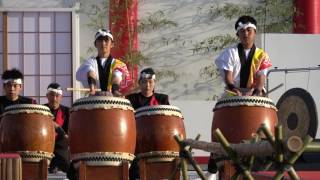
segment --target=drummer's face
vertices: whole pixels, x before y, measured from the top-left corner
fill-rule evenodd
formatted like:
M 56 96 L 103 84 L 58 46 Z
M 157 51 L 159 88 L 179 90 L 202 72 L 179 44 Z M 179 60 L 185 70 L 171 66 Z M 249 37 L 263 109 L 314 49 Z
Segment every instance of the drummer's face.
M 152 95 L 154 90 L 155 84 L 155 80 L 153 79 L 141 79 L 139 82 L 140 87 L 141 91 L 144 95 Z
M 46 96 L 47 96 L 48 102 L 48 103 L 50 107 L 55 109 L 59 107 L 60 103 L 61 103 L 62 95 L 59 94 L 54 92 L 48 92 Z
M 15 83 L 11 82 L 7 82 L 9 83 L 5 83 L 4 86 L 5 92 L 7 97 L 11 100 L 16 100 L 18 97 L 22 89 L 22 85 L 20 84 Z
M 113 43 L 111 39 L 107 37 L 100 37 L 95 41 L 95 45 L 98 51 L 99 56 L 101 57 L 101 56 L 105 58 L 107 58 L 107 56 L 109 56 L 111 48 L 113 47 Z
M 237 34 L 238 34 L 240 41 L 244 48 L 247 48 L 245 49 L 251 48 L 255 40 L 256 32 L 255 28 L 249 27 L 245 29 L 240 29 Z

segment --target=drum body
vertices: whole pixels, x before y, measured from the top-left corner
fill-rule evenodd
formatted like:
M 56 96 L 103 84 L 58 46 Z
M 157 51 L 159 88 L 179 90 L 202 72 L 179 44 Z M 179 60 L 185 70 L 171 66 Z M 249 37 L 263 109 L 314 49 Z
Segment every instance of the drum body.
M 274 134 L 274 128 L 278 121 L 277 116 L 276 108 L 271 99 L 263 97 L 245 96 L 234 96 L 220 99 L 217 103 L 214 109 L 214 115 L 212 125 L 212 141 L 217 141 L 214 135 L 214 131 L 219 128 L 223 134 L 230 143 L 238 143 L 243 140 L 252 139 L 253 136 L 257 131 L 263 122 L 269 130 Z
M 82 160 L 87 161 L 87 163 L 94 165 L 119 165 L 123 159 L 131 161 L 134 157 L 135 146 L 136 142 L 136 128 L 133 109 L 129 101 L 125 99 L 105 96 L 91 96 L 93 97 L 88 97 L 77 100 L 73 105 L 71 111 L 69 129 L 69 138 L 71 157 L 72 161 Z M 112 159 L 120 160 L 112 162 Z
M 176 157 L 180 151 L 179 146 L 175 140 L 174 135 L 180 134 L 184 138 L 186 137 L 184 124 L 183 119 L 181 112 L 177 107 L 166 105 L 158 105 L 156 106 L 150 106 L 144 107 L 137 109 L 135 114 L 137 126 L 137 142 L 136 153 L 138 157 L 145 158 L 156 156 L 161 159 L 162 158 L 166 158 Z
M 0 132 L 1 144 L 1 152 L 18 152 L 22 158 L 23 161 L 37 162 L 43 159 L 51 160 L 53 154 L 55 139 L 55 133 L 53 120 L 53 116 L 51 113 L 49 108 L 45 106 L 32 104 L 20 104 L 7 107 L 1 122 Z

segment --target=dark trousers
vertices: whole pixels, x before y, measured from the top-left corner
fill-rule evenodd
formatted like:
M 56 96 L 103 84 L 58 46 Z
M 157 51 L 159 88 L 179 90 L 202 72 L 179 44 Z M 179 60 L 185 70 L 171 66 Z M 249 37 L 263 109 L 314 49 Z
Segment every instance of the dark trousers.
M 214 160 L 213 155 L 211 152 L 208 164 L 208 172 L 213 173 L 217 173 L 218 169 L 215 159 Z
M 129 170 L 129 179 L 132 180 L 139 179 L 139 170 L 138 163 L 139 161 L 135 159 L 132 161 L 132 163 Z
M 69 168 L 70 164 L 69 151 L 68 140 L 65 135 L 65 132 L 60 129 L 62 128 L 57 128 L 61 130 L 56 130 L 57 136 L 56 134 L 56 138 L 54 150 L 54 156 L 49 166 L 49 171 L 54 169 L 57 168 L 63 171 L 63 172 L 67 172 Z

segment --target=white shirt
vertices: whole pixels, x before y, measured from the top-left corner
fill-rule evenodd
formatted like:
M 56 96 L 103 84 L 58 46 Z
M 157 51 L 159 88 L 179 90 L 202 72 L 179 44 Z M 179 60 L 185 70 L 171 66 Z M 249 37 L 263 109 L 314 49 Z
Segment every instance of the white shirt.
M 240 78 L 241 64 L 240 57 L 239 57 L 237 45 L 235 45 L 225 49 L 216 59 L 215 62 L 214 62 L 220 71 L 221 74 L 224 79 L 225 79 L 225 75 L 224 70 L 230 71 L 233 72 L 234 85 L 237 87 L 240 87 Z M 264 70 L 259 71 L 258 70 L 257 75 L 264 74 L 262 75 L 267 75 L 268 69 L 264 69 Z M 248 57 L 250 50 L 251 49 L 246 49 L 245 52 L 246 57 Z
M 89 71 L 94 71 L 96 74 L 96 78 L 97 82 L 96 86 L 98 86 L 95 88 L 100 88 L 99 77 L 98 69 L 98 65 L 97 62 L 96 57 L 90 57 L 89 59 L 85 60 L 85 62 L 81 64 L 81 65 L 78 69 L 76 73 L 76 80 L 80 81 L 84 87 L 89 87 L 87 74 L 88 74 Z M 103 67 L 107 61 L 107 58 L 102 58 L 101 60 Z M 113 62 L 115 59 L 112 60 L 112 61 Z

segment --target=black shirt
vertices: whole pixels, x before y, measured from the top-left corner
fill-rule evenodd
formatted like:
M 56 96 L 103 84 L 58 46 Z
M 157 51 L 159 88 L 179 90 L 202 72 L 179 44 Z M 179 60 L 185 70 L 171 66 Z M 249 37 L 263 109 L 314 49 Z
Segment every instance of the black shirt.
M 11 105 L 22 104 L 34 104 L 36 103 L 34 99 L 28 98 L 29 97 L 18 96 L 18 99 L 14 101 L 9 100 L 6 96 L 0 96 L 0 116 L 3 113 L 5 108 Z
M 168 95 L 164 94 L 156 93 L 155 92 L 152 96 L 148 97 L 143 96 L 141 93 L 134 93 L 136 94 L 131 94 L 126 97 L 131 103 L 134 109 L 137 109 L 144 106 L 157 105 L 152 101 L 157 101 L 155 102 L 159 105 L 169 105 L 169 100 Z
M 56 121 L 58 111 L 61 110 L 62 113 L 63 125 L 61 126 L 62 128 L 65 132 L 66 133 L 68 133 L 69 117 L 70 113 L 69 110 L 70 108 L 66 106 L 64 106 L 60 104 L 59 108 L 55 109 L 50 108 L 48 104 L 43 104 L 48 107 L 49 107 L 51 112 L 54 116 L 55 118 L 54 120 Z

